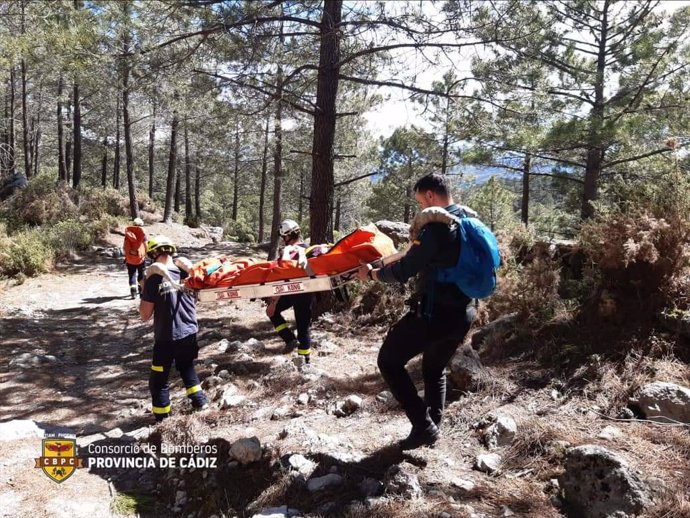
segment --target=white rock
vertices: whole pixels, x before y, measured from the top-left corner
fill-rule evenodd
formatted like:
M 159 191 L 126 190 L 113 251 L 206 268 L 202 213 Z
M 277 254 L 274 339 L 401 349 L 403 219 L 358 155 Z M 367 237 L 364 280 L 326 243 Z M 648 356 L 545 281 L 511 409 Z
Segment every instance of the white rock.
M 121 438 L 124 434 L 122 430 L 118 427 L 104 433 L 104 435 L 108 438 L 116 439 Z
M 349 395 L 345 400 L 338 404 L 335 414 L 341 416 L 346 416 L 351 414 L 358 410 L 362 405 L 362 398 L 356 395 Z
M 252 515 L 252 518 L 289 518 L 302 516 L 302 512 L 294 508 L 290 508 L 286 505 L 278 507 L 262 509 L 260 513 Z
M 223 339 L 218 342 L 217 347 L 218 352 L 223 353 L 225 353 L 228 349 L 229 345 L 229 341 L 227 339 Z
M 619 428 L 612 426 L 607 426 L 599 433 L 598 438 L 606 440 L 613 440 L 619 438 L 623 436 L 623 432 Z
M 381 402 L 385 402 L 391 400 L 393 396 L 391 392 L 386 390 L 387 391 L 383 391 L 378 394 L 377 393 L 376 399 Z
M 637 406 L 647 419 L 663 422 L 673 422 L 690 423 L 690 388 L 685 387 L 672 383 L 656 381 L 643 386 L 635 397 L 629 402 L 633 405 Z
M 251 338 L 245 342 L 244 341 L 243 347 L 253 352 L 262 352 L 266 349 L 264 343 L 254 338 Z
M 298 397 L 297 400 L 299 404 L 303 405 L 307 405 L 310 399 L 310 397 L 309 395 L 305 393 L 301 393 Z
M 317 467 L 316 463 L 306 458 L 300 454 L 292 454 L 288 459 L 288 463 L 291 468 L 296 471 L 302 475 L 306 478 L 309 478 Z
M 290 407 L 284 406 L 275 409 L 272 414 L 271 417 L 272 420 L 278 420 L 288 416 L 289 415 L 291 411 Z
M 340 486 L 343 482 L 343 477 L 337 474 L 331 473 L 320 477 L 309 479 L 307 483 L 307 489 L 311 492 L 316 492 L 324 490 L 330 488 Z
M 247 397 L 241 394 L 227 395 L 224 392 L 221 402 L 220 408 L 223 409 L 232 408 L 240 406 L 247 402 Z
M 244 465 L 260 460 L 262 455 L 260 440 L 256 437 L 252 437 L 250 438 L 243 438 L 233 443 L 230 448 L 230 453 L 232 457 Z
M 458 478 L 455 478 L 450 481 L 452 486 L 462 490 L 463 492 L 468 493 L 475 489 L 475 483 L 470 480 Z
M 34 421 L 30 420 L 12 420 L 12 421 L 0 423 L 0 441 L 8 441 L 31 437 L 44 437 L 44 430 L 38 427 Z
M 478 455 L 475 461 L 475 468 L 481 471 L 489 474 L 493 474 L 497 472 L 500 468 L 501 461 L 501 457 L 497 454 L 490 453 L 492 454 L 482 454 Z
M 517 430 L 517 426 L 514 420 L 509 416 L 499 416 L 496 422 L 487 429 L 484 435 L 484 439 L 486 444 L 489 448 L 493 448 L 510 444 L 514 440 Z

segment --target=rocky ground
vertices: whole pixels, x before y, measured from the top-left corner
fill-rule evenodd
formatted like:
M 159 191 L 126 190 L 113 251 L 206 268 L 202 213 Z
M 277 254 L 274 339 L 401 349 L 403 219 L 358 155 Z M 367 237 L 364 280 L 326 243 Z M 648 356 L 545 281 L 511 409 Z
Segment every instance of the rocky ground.
M 347 313 L 321 316 L 314 326 L 315 349 L 312 369 L 300 372 L 284 354 L 259 302 L 199 304 L 201 350 L 198 371 L 214 404 L 208 412 L 191 414 L 180 381 L 172 374 L 173 418 L 155 428 L 149 409 L 148 377 L 152 339 L 151 324 L 139 322 L 136 302 L 129 299 L 125 269 L 105 248 L 76 259 L 52 273 L 0 291 L 0 516 L 348 516 L 395 517 L 620 516 L 690 516 L 690 434 L 682 422 L 690 422 L 690 369 L 672 358 L 632 358 L 616 367 L 593 360 L 565 380 L 545 367 L 520 358 L 492 360 L 476 338 L 479 355 L 467 344 L 452 362 L 452 385 L 442 439 L 436 447 L 401 453 L 393 444 L 408 433 L 408 425 L 376 371 L 376 353 L 387 326 Z M 92 446 L 201 444 L 215 447 L 217 467 L 174 469 L 82 469 L 58 485 L 32 466 L 41 449 L 40 436 L 53 430 L 76 433 L 82 456 Z M 190 234 L 180 228 L 149 228 L 149 233 L 164 232 L 188 247 L 182 251 L 195 260 L 222 252 L 238 257 L 260 253 L 235 243 L 213 244 L 205 233 Z M 657 423 L 635 418 L 625 396 L 634 390 L 640 417 L 674 416 L 673 422 Z M 672 384 L 648 386 L 654 381 Z

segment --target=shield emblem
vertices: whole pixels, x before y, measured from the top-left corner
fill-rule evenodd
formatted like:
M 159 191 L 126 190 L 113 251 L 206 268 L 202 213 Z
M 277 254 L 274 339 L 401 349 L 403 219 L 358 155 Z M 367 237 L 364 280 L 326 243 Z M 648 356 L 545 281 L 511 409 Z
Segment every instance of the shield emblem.
M 69 478 L 80 465 L 80 460 L 76 456 L 76 439 L 67 439 L 51 438 L 42 440 L 42 450 L 41 467 L 44 473 L 50 478 L 56 482 L 60 483 Z

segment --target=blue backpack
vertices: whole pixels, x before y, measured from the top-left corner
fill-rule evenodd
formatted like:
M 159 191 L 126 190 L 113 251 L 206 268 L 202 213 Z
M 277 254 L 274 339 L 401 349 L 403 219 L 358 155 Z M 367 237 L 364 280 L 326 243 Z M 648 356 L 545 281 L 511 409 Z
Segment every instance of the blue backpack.
M 456 266 L 437 270 L 435 281 L 441 283 L 455 283 L 461 291 L 471 298 L 484 298 L 493 294 L 496 288 L 496 269 L 502 264 L 497 240 L 491 230 L 478 219 L 469 216 L 464 211 L 461 217 L 453 216 L 458 225 L 458 238 L 460 242 L 460 252 Z

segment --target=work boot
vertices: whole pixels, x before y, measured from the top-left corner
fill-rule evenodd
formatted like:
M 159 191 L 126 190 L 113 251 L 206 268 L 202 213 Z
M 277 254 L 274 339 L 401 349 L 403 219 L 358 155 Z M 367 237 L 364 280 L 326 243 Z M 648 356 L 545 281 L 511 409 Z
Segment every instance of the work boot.
M 429 415 L 431 419 L 439 429 L 442 421 L 442 415 L 443 411 L 440 409 L 429 408 Z
M 202 412 L 210 409 L 210 407 L 208 403 L 203 403 L 202 405 L 198 406 L 194 406 L 192 407 L 194 412 Z
M 419 426 L 413 426 L 411 431 L 407 438 L 403 439 L 399 444 L 401 450 L 411 450 L 423 446 L 430 446 L 437 442 L 440 436 L 440 432 L 436 425 L 433 422 L 423 427 Z
M 298 340 L 294 339 L 286 343 L 283 349 L 283 354 L 288 354 L 292 352 L 299 347 L 299 344 Z
M 136 287 L 131 287 L 130 289 L 131 299 L 134 300 L 136 299 L 138 295 L 138 291 Z

